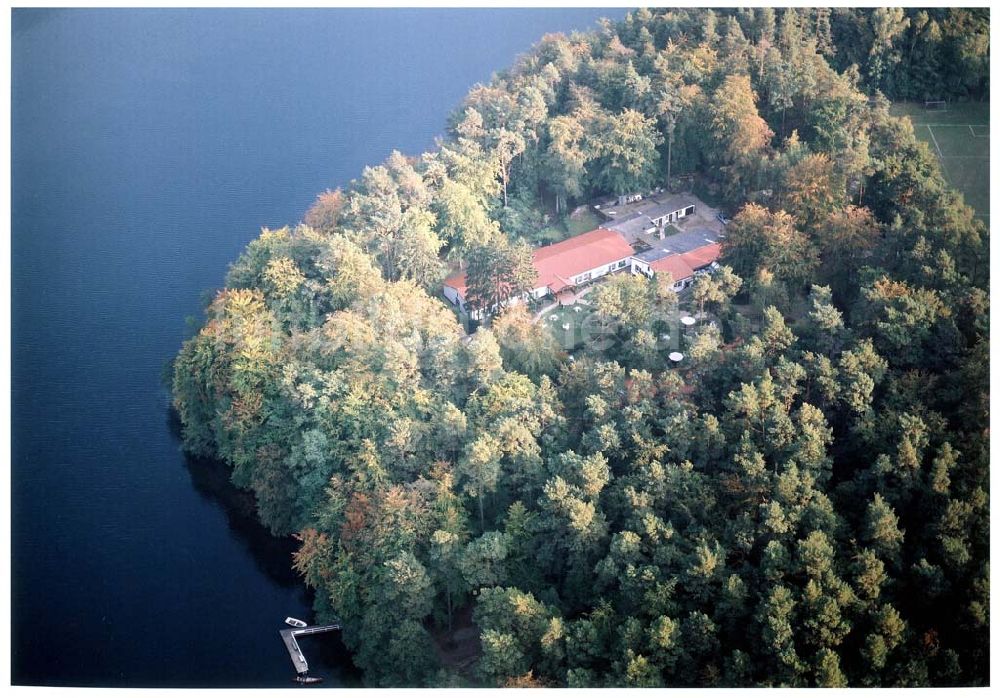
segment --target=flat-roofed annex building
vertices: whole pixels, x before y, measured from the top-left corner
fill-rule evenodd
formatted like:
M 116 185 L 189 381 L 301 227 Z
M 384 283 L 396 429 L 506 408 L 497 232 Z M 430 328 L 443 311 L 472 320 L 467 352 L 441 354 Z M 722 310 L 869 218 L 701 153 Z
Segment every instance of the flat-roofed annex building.
M 618 204 L 606 204 L 598 211 L 609 220 L 604 226 L 620 232 L 629 240 L 642 233 L 655 233 L 663 237 L 665 227 L 693 215 L 696 210 L 696 199 L 686 194 L 671 195 L 664 192 L 655 194 L 646 198 L 640 197 L 625 204 L 620 199 Z

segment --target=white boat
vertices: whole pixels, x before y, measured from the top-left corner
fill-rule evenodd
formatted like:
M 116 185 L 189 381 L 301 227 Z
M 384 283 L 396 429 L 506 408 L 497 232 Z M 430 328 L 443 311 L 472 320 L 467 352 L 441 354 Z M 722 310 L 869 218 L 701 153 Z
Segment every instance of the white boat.
M 298 628 L 303 628 L 307 627 L 307 623 L 301 620 L 294 618 L 290 617 L 286 617 L 285 621 L 284 621 L 287 625 Z
M 313 684 L 322 682 L 324 680 L 320 677 L 297 676 L 293 679 L 296 683 L 303 684 Z

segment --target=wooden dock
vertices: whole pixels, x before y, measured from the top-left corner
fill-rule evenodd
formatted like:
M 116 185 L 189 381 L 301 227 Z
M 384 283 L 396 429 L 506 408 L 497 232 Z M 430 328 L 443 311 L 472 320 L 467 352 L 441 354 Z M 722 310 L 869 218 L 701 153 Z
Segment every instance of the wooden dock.
M 297 674 L 304 677 L 308 672 L 308 663 L 304 655 L 301 650 L 296 638 L 300 636 L 323 633 L 341 629 L 341 624 L 330 624 L 332 625 L 315 626 L 311 626 L 304 628 L 291 628 L 279 630 L 279 633 L 285 645 Z

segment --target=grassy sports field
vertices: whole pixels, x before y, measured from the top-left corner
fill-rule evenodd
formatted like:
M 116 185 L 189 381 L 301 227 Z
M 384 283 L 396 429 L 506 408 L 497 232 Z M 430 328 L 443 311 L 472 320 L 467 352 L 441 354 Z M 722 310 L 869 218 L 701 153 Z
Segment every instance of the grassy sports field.
M 892 114 L 910 116 L 917 137 L 928 143 L 941 162 L 946 177 L 953 186 L 964 194 L 966 202 L 974 208 L 978 217 L 989 223 L 989 104 L 984 102 L 950 103 L 945 110 L 927 110 L 922 103 L 901 102 L 892 105 Z

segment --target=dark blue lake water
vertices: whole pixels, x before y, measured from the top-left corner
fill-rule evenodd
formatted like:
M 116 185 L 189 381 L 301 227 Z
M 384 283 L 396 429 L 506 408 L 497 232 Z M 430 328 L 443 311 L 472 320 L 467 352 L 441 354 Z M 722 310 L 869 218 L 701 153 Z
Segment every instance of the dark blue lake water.
M 161 370 L 187 336 L 185 317 L 200 314 L 202 293 L 220 286 L 227 266 L 262 227 L 295 223 L 321 189 L 343 185 L 396 148 L 412 154 L 430 148 L 448 113 L 476 81 L 484 81 L 547 32 L 589 29 L 600 16 L 622 16 L 625 10 L 500 11 L 14 11 L 12 19 L 12 624 L 12 679 L 15 684 L 102 686 L 288 686 L 293 671 L 277 632 L 287 614 L 311 621 L 310 599 L 289 568 L 292 545 L 268 537 L 217 468 L 185 460 L 171 424 Z M 358 680 L 335 638 L 303 642 L 314 672 L 335 684 Z

